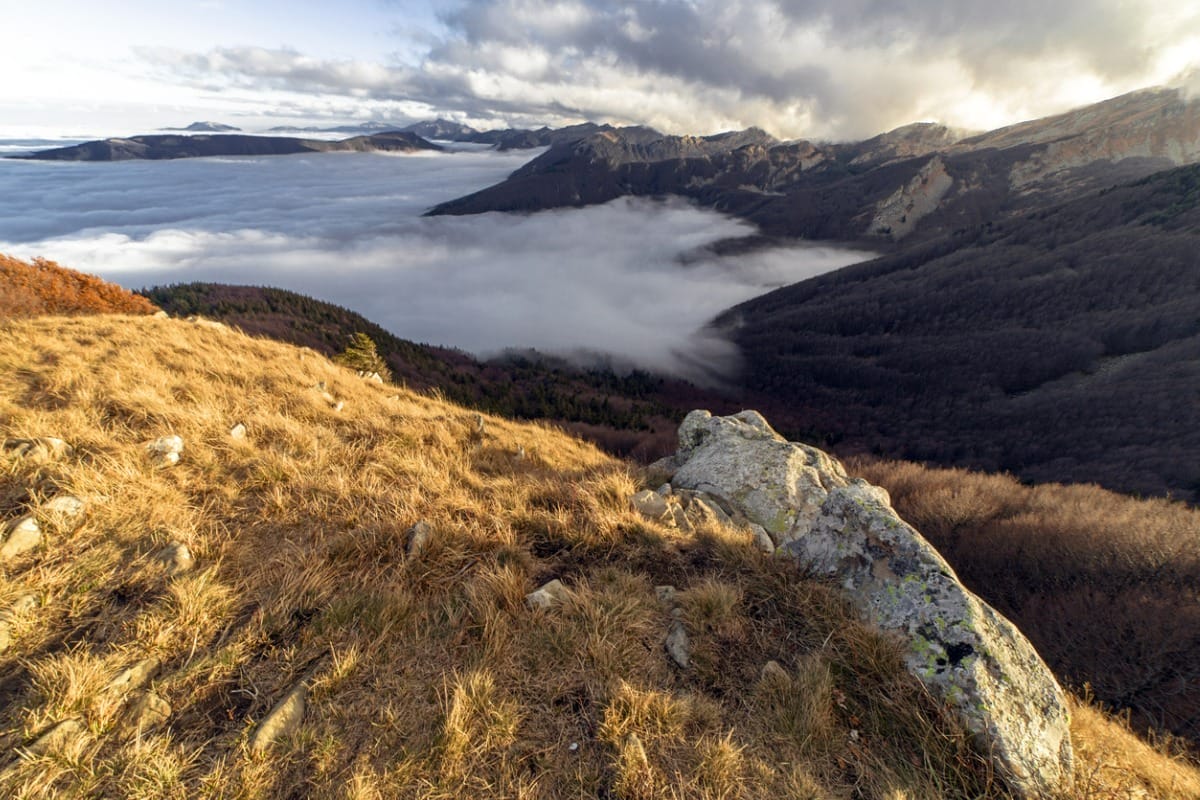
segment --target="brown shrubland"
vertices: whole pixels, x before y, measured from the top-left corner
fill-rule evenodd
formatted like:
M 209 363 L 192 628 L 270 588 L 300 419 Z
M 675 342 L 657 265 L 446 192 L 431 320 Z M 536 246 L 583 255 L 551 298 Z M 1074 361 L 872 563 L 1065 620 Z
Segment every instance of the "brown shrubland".
M 154 314 L 158 309 L 149 300 L 98 278 L 59 266 L 54 262 L 39 257 L 27 262 L 0 253 L 0 319 L 8 317 L 26 317 L 41 314 L 86 314 L 103 313 Z
M 74 533 L 54 532 L 33 552 L 1 565 L 0 609 L 33 592 L 38 606 L 12 625 L 12 644 L 0 657 L 0 795 L 13 797 L 656 798 L 972 798 L 1005 796 L 959 727 L 902 667 L 899 645 L 858 622 L 832 588 L 805 578 L 787 561 L 761 555 L 744 532 L 719 527 L 686 534 L 636 516 L 627 499 L 640 486 L 636 469 L 552 428 L 487 417 L 480 437 L 473 413 L 433 397 L 370 382 L 310 351 L 245 336 L 234 330 L 153 317 L 37 318 L 0 324 L 0 433 L 5 437 L 59 436 L 76 448 L 63 463 L 37 464 L 7 456 L 0 463 L 0 514 L 7 521 L 57 494 L 74 493 L 90 503 L 86 521 Z M 1200 797 L 1196 771 L 1142 742 L 1102 713 L 1085 705 L 1074 717 L 1080 779 L 1067 798 Z M 150 656 L 162 663 L 149 688 L 172 705 L 166 725 L 135 734 L 121 725 L 125 707 L 103 691 L 118 671 Z M 278 701 L 302 681 L 308 686 L 307 711 L 296 733 L 260 754 L 248 747 L 255 728 Z M 692 644 L 692 667 L 679 670 L 662 649 L 672 610 L 654 592 L 670 583 Z M 65 718 L 81 721 L 83 734 L 42 755 L 18 751 Z M 171 433 L 186 441 L 180 464 L 166 468 L 149 460 L 144 442 Z M 153 557 L 170 542 L 184 542 L 196 559 L 194 569 L 172 576 Z M 530 611 L 523 596 L 552 578 L 568 587 L 557 606 Z M 407 530 L 424 519 L 434 535 L 419 555 L 407 553 Z M 228 436 L 235 423 L 246 425 L 245 440 Z

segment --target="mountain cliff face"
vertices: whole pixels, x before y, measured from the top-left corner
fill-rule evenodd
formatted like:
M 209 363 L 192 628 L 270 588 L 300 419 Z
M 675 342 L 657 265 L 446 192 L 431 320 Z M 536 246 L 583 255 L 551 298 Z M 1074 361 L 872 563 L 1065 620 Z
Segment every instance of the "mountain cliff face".
M 623 195 L 677 194 L 755 222 L 765 234 L 886 244 L 929 240 L 961 228 L 997 220 L 1200 158 L 1200 103 L 1186 102 L 1175 89 L 1138 92 L 1076 111 L 967 138 L 940 125 L 913 125 L 855 144 L 824 144 L 807 142 L 779 143 L 756 131 L 697 140 L 689 137 L 662 137 L 655 142 L 633 141 L 615 130 L 595 134 L 568 146 L 556 147 L 495 186 L 434 208 L 432 214 L 464 214 L 495 210 L 531 210 L 602 203 Z
M 152 160 L 215 156 L 260 156 L 323 152 L 412 152 L 420 150 L 442 150 L 438 146 L 412 133 L 394 131 L 353 137 L 339 141 L 308 140 L 291 137 L 277 137 L 231 134 L 213 135 L 151 135 L 91 141 L 68 147 L 40 151 L 30 154 L 10 157 L 35 160 L 80 161 L 110 161 L 143 159 Z

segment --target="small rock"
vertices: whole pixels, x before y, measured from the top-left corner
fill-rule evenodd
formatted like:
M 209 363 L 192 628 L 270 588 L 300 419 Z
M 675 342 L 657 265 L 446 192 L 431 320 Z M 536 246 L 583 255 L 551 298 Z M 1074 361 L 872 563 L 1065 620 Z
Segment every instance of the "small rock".
M 564 599 L 566 588 L 559 580 L 555 579 L 545 584 L 535 591 L 526 596 L 526 602 L 532 609 L 546 609 Z
M 775 543 L 774 543 L 764 527 L 755 523 L 751 523 L 749 527 L 755 544 L 763 553 L 770 554 L 774 553 L 776 549 Z
M 790 680 L 787 671 L 776 661 L 770 659 L 763 667 L 759 678 L 764 681 L 779 682 L 785 682 Z
M 368 381 L 382 384 L 384 381 L 378 372 L 358 371 L 357 373 L 358 377 Z
M 194 565 L 194 559 L 188 547 L 183 542 L 172 542 L 156 554 L 155 558 L 165 569 L 168 575 L 174 576 L 190 570 Z
M 35 548 L 41 543 L 43 536 L 37 520 L 31 515 L 27 515 L 15 521 L 8 526 L 4 542 L 0 549 L 0 561 L 12 559 L 24 554 Z
M 271 710 L 255 732 L 250 744 L 251 750 L 255 753 L 261 753 L 276 741 L 291 737 L 298 730 L 304 715 L 306 703 L 306 687 L 302 684 L 296 687 Z
M 687 532 L 691 531 L 693 527 L 692 523 L 688 516 L 687 512 L 679 505 L 671 504 L 669 508 L 669 519 L 679 531 Z
M 519 461 L 524 461 L 526 457 L 526 451 L 524 446 L 518 445 L 515 451 L 514 456 L 514 460 Z
M 169 466 L 177 464 L 184 449 L 183 439 L 177 435 L 161 437 L 147 444 L 146 447 L 151 456 L 160 463 Z
M 225 329 L 227 326 L 218 321 L 206 319 L 197 315 L 194 315 L 187 318 L 187 321 L 195 325 L 212 329 Z
M 686 509 L 688 519 L 695 526 L 732 526 L 732 521 L 727 513 L 710 497 L 703 493 L 695 493 L 689 497 Z
M 655 593 L 658 601 L 667 605 L 673 605 L 676 599 L 677 591 L 675 587 L 671 585 L 661 585 L 655 587 Z
M 241 423 L 238 423 L 230 429 L 229 434 L 230 438 L 237 440 L 242 440 L 246 438 L 247 430 L 245 425 Z
M 634 509 L 648 519 L 659 521 L 668 515 L 669 507 L 664 497 L 651 490 L 643 490 L 632 496 L 631 502 Z
M 668 654 L 675 663 L 681 668 L 687 669 L 690 664 L 690 643 L 683 622 L 679 619 L 675 619 L 672 623 L 664 644 Z
M 169 313 L 163 310 L 159 310 L 152 315 L 153 318 L 160 319 L 164 319 L 169 318 Z
M 673 491 L 672 487 L 670 483 L 663 483 L 655 492 L 664 498 L 669 497 Z
M 320 396 L 322 400 L 331 406 L 336 405 L 336 398 L 332 394 L 327 391 L 322 391 Z M 323 389 L 323 381 L 321 385 Z
M 569 744 L 568 750 L 573 753 L 578 751 L 580 746 L 578 742 L 573 742 Z
M 71 495 L 61 495 L 52 499 L 40 508 L 40 514 L 55 528 L 64 533 L 72 533 L 82 525 L 86 510 L 86 503 L 78 497 Z
M 44 733 L 25 749 L 30 755 L 39 756 L 54 752 L 59 752 L 65 749 L 78 739 L 83 733 L 85 729 L 81 721 L 74 719 L 67 719 L 56 724 Z
M 141 689 L 149 683 L 157 673 L 160 667 L 159 659 L 151 657 L 138 662 L 127 668 L 120 673 L 107 685 L 103 691 L 111 696 L 123 696 L 133 691 Z
M 421 520 L 414 524 L 409 530 L 407 534 L 406 551 L 410 557 L 415 557 L 421 554 L 427 547 L 433 536 L 433 528 L 428 522 Z
M 344 409 L 345 405 L 345 401 L 338 401 L 332 405 L 332 410 L 336 412 L 340 412 Z
M 675 474 L 679 466 L 677 459 L 673 455 L 658 460 L 646 467 L 644 471 L 645 478 L 649 484 L 668 482 L 672 482 Z
M 164 724 L 170 717 L 172 709 L 169 703 L 154 691 L 136 692 L 130 702 L 125 723 L 126 727 L 138 734 L 152 730 Z
M 485 420 L 482 414 L 477 413 L 473 415 L 471 434 L 473 438 L 483 439 L 486 429 Z

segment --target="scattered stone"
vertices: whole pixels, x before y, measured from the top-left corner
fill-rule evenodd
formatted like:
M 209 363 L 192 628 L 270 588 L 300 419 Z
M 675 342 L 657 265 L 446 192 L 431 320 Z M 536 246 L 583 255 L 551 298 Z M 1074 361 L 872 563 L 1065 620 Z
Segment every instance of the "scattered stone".
M 656 491 L 661 497 L 666 498 L 672 495 L 673 489 L 670 483 L 663 483 Z
M 652 463 L 644 468 L 644 472 L 645 480 L 650 484 L 655 484 L 668 483 L 672 482 L 678 466 L 674 456 L 668 456 Z
M 719 505 L 706 495 L 702 493 L 689 493 L 686 497 L 685 517 L 691 527 L 707 527 L 732 526 L 732 520 Z
M 36 519 L 31 515 L 26 515 L 9 524 L 5 533 L 4 543 L 0 547 L 0 562 L 16 558 L 36 548 L 41 542 L 43 538 L 41 529 Z
M 247 434 L 247 430 L 245 425 L 241 423 L 238 423 L 231 428 L 229 432 L 230 439 L 239 440 L 244 440 Z
M 673 605 L 676 599 L 677 591 L 675 587 L 670 585 L 655 586 L 655 593 L 659 602 L 668 605 Z
M 187 318 L 187 321 L 195 325 L 212 329 L 226 329 L 227 327 L 224 323 L 214 320 L 207 319 L 197 315 L 194 315 Z
M 139 690 L 148 685 L 157 673 L 160 667 L 159 659 L 151 657 L 140 661 L 126 668 L 107 684 L 103 692 L 109 696 L 122 697 L 134 691 Z
M 336 404 L 336 398 L 332 394 L 327 391 L 322 390 L 321 395 L 321 399 L 329 405 L 332 406 Z M 320 385 L 323 390 L 324 388 L 323 381 Z
M 77 719 L 66 719 L 53 726 L 25 748 L 26 752 L 33 756 L 40 756 L 65 750 L 72 744 L 79 739 L 85 730 L 83 723 Z
M 152 458 L 161 464 L 169 466 L 177 464 L 184 449 L 183 439 L 177 435 L 161 437 L 147 444 L 146 447 Z
M 302 683 L 290 691 L 268 714 L 253 735 L 250 746 L 253 753 L 262 753 L 275 742 L 293 736 L 298 729 L 303 719 L 306 703 L 306 687 Z
M 481 439 L 484 437 L 486 428 L 485 420 L 482 414 L 477 413 L 473 415 L 471 433 L 472 437 Z
M 566 595 L 566 588 L 559 580 L 555 579 L 545 584 L 535 591 L 526 596 L 526 602 L 532 609 L 547 609 L 564 599 Z
M 672 622 L 667 636 L 664 643 L 665 648 L 668 654 L 678 667 L 685 669 L 690 666 L 690 644 L 685 627 L 681 619 L 676 618 Z
M 745 411 L 731 417 L 715 418 L 705 411 L 692 411 L 682 423 L 674 486 L 709 493 L 766 530 L 770 538 L 808 571 L 835 581 L 866 620 L 903 638 L 907 645 L 906 666 L 938 697 L 955 709 L 1014 793 L 1023 798 L 1051 797 L 1072 778 L 1074 765 L 1065 695 L 1030 643 L 1010 622 L 963 587 L 946 561 L 891 508 L 887 491 L 860 480 L 850 481 L 841 465 L 818 449 L 784 441 L 757 412 Z
M 151 691 L 138 691 L 131 699 L 129 705 L 125 722 L 126 729 L 131 731 L 138 735 L 152 730 L 166 723 L 172 713 L 172 708 L 166 700 L 156 693 Z
M 358 377 L 371 382 L 382 384 L 384 381 L 378 372 L 370 372 L 361 370 L 357 372 Z
M 39 509 L 40 516 L 44 518 L 51 526 L 64 533 L 72 533 L 82 525 L 87 507 L 84 501 L 74 495 L 61 495 L 50 500 Z
M 7 439 L 3 445 L 3 451 L 16 457 L 30 460 L 36 463 L 43 463 L 63 460 L 74 456 L 74 449 L 62 439 L 51 437 L 40 437 L 29 439 Z
M 168 575 L 173 576 L 183 573 L 193 568 L 195 561 L 188 547 L 183 542 L 172 542 L 156 554 L 155 558 L 165 569 Z
M 335 412 L 341 412 L 345 406 L 345 402 L 340 400 L 333 404 L 332 409 Z
M 631 499 L 632 506 L 639 513 L 651 520 L 660 521 L 668 515 L 670 509 L 666 500 L 663 496 L 652 490 L 643 490 L 634 495 Z
M 518 445 L 515 451 L 514 456 L 514 460 L 518 461 L 518 462 L 526 460 L 526 451 L 523 445 Z
M 427 547 L 433 536 L 433 528 L 428 522 L 421 520 L 414 524 L 407 533 L 406 550 L 407 554 L 411 557 L 419 556 Z
M 776 546 L 767 532 L 762 526 L 755 523 L 750 523 L 749 527 L 756 546 L 764 553 L 768 554 L 772 554 L 776 551 Z
M 669 509 L 668 522 L 681 531 L 688 532 L 692 530 L 692 525 L 685 510 L 677 502 L 669 503 Z
M 770 659 L 763 667 L 759 678 L 764 681 L 777 682 L 786 682 L 791 679 L 785 669 L 776 661 Z

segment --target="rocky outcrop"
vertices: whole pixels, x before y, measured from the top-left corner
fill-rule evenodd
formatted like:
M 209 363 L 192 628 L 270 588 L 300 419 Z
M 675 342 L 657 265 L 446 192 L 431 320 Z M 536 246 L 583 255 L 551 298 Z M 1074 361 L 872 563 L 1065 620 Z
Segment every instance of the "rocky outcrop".
M 896 515 L 885 490 L 848 477 L 841 465 L 820 450 L 782 439 L 756 411 L 715 418 L 705 411 L 692 411 L 681 425 L 672 485 L 705 492 L 764 528 L 771 540 L 810 572 L 838 584 L 866 620 L 904 639 L 908 669 L 957 712 L 1013 791 L 1024 798 L 1051 795 L 1070 778 L 1074 767 L 1065 695 L 1032 646 L 1011 623 L 961 585 L 950 566 L 919 533 Z

